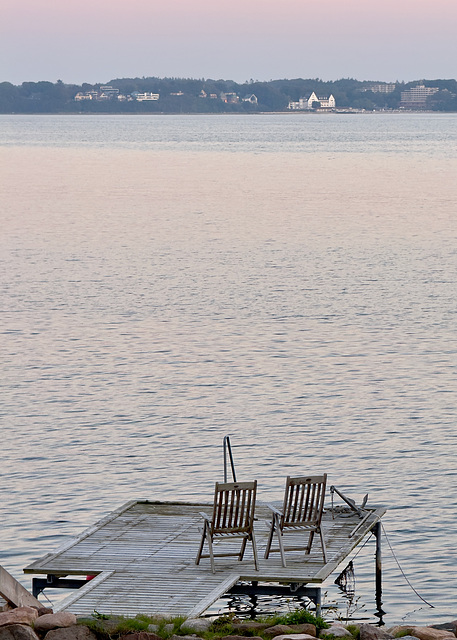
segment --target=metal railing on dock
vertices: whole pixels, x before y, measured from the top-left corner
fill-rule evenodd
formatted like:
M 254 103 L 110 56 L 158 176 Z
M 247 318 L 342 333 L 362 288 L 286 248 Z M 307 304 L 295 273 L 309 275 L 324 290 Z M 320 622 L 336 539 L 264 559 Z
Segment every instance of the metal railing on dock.
M 227 434 L 223 440 L 223 446 L 224 468 L 224 481 L 226 484 L 228 480 L 227 469 L 227 456 L 229 457 L 233 481 L 236 482 L 236 475 L 234 463 L 231 446 L 230 438 Z

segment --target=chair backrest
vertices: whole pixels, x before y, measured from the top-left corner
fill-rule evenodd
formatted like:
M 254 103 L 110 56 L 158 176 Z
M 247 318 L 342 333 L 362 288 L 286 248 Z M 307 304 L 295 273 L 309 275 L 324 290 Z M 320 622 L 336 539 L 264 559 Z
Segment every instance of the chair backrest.
M 215 488 L 214 505 L 212 523 L 212 534 L 222 533 L 231 534 L 252 532 L 254 517 L 257 483 L 257 480 L 252 482 L 228 483 L 216 483 Z
M 321 476 L 297 477 L 287 477 L 283 509 L 283 514 L 282 527 L 306 525 L 316 526 L 320 525 L 324 505 L 327 475 L 325 474 Z

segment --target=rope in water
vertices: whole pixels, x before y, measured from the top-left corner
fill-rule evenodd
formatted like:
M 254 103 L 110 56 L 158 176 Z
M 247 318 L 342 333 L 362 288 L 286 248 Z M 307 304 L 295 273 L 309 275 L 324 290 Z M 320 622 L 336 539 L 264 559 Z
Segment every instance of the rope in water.
M 400 564 L 398 559 L 395 554 L 383 524 L 381 523 L 382 528 L 383 532 L 388 544 L 393 557 L 395 560 L 400 571 L 405 579 L 405 580 L 417 597 L 430 607 L 435 609 L 435 606 L 423 598 L 417 591 L 413 586 L 403 570 Z
M 423 598 L 413 586 L 403 570 L 397 557 L 394 551 L 390 541 L 387 535 L 384 525 L 381 523 L 382 530 L 391 552 L 394 559 L 400 571 L 408 585 L 418 598 L 431 608 L 435 608 L 435 606 Z M 354 561 L 359 554 L 374 535 L 371 531 L 371 534 L 353 557 L 350 564 Z M 338 577 L 335 581 L 336 584 L 338 584 L 337 579 L 338 581 L 345 572 L 349 568 L 349 564 Z

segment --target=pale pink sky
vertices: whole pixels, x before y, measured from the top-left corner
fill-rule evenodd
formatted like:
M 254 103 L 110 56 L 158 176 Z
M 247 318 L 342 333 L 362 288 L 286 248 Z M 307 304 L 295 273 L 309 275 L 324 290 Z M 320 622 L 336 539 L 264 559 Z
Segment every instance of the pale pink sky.
M 345 77 L 388 81 L 445 78 L 456 78 L 457 50 L 457 0 L 192 0 L 25 0 L 0 0 L 0 80 L 18 84 L 24 81 L 105 82 L 115 77 L 156 76 L 223 78 L 242 82 L 251 79 L 268 80 L 273 78 L 316 77 L 329 80 Z

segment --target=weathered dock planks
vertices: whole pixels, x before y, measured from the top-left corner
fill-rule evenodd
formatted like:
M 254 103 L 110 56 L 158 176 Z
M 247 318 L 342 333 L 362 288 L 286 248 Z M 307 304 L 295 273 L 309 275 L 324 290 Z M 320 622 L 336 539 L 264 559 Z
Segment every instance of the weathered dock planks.
M 314 544 L 310 555 L 305 556 L 303 552 L 286 552 L 287 567 L 282 567 L 280 553 L 274 553 L 266 561 L 263 557 L 269 529 L 270 512 L 265 505 L 257 504 L 255 528 L 260 560 L 259 571 L 255 570 L 251 548 L 248 544 L 244 560 L 239 563 L 235 557 L 216 558 L 216 573 L 212 575 L 209 559 L 202 559 L 198 567 L 194 563 L 201 535 L 202 519 L 200 511 L 211 513 L 211 505 L 138 500 L 129 502 L 107 516 L 78 536 L 25 568 L 24 573 L 59 576 L 97 576 L 65 599 L 58 607 L 82 615 L 89 615 L 95 610 L 103 613 L 132 616 L 138 613 L 194 616 L 202 613 L 240 580 L 308 584 L 320 585 L 365 537 L 385 513 L 384 508 L 374 509 L 362 523 L 356 513 L 337 513 L 334 519 L 328 510 L 322 521 L 327 548 L 328 562 L 324 564 L 319 543 Z M 288 534 L 287 546 L 294 546 L 294 534 Z M 224 542 L 224 551 L 230 548 L 230 543 Z

